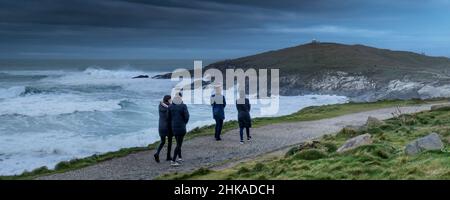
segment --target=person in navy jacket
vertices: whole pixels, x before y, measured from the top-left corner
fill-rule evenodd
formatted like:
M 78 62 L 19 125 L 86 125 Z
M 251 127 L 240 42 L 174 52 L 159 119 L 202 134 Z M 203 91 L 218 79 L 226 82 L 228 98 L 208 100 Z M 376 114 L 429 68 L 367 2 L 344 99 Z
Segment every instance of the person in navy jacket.
M 215 93 L 211 97 L 211 102 L 213 117 L 216 123 L 215 126 L 215 139 L 218 141 L 222 140 L 221 139 L 221 133 L 225 116 L 225 112 L 224 110 L 226 106 L 226 103 L 224 95 L 222 95 L 222 90 L 221 86 L 217 86 L 215 89 Z

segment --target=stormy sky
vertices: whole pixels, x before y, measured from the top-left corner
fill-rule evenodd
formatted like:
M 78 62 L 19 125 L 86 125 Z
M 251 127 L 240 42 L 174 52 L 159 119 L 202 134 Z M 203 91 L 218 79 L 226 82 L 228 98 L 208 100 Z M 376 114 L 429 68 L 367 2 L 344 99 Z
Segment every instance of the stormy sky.
M 158 59 L 177 58 L 200 59 L 216 59 L 231 58 L 253 54 L 258 52 L 292 46 L 308 42 L 315 38 L 321 41 L 368 45 L 385 48 L 423 52 L 429 55 L 450 56 L 450 1 L 444 0 L 374 0 L 370 1 L 356 0 L 317 0 L 313 1 L 295 0 L 170 0 L 0 0 L 0 58 L 121 58 Z

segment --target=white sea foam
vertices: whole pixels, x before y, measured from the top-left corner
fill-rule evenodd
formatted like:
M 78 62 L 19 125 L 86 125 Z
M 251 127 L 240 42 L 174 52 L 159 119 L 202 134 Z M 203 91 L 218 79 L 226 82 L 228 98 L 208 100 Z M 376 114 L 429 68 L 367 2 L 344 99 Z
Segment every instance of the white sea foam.
M 76 85 L 81 84 L 110 84 L 126 82 L 138 82 L 142 80 L 148 80 L 146 79 L 132 79 L 133 77 L 141 75 L 155 75 L 158 73 L 150 73 L 136 70 L 110 70 L 98 68 L 89 68 L 81 72 L 69 72 L 62 76 L 55 78 L 49 78 L 45 81 L 49 81 L 62 84 Z
M 154 141 L 158 138 L 157 134 L 150 134 L 156 132 L 156 129 L 148 129 L 140 131 L 116 135 L 110 135 L 103 137 L 94 137 L 84 136 L 78 133 L 71 132 L 57 131 L 43 132 L 45 133 L 38 132 L 28 135 L 12 135 L 8 136 L 0 135 L 0 145 L 1 149 L 0 156 L 0 175 L 6 175 L 19 174 L 26 170 L 30 171 L 41 166 L 46 166 L 51 169 L 58 163 L 62 161 L 67 161 L 76 158 L 80 158 L 128 147 L 145 146 Z
M 5 88 L 0 88 L 0 99 L 7 98 L 11 98 L 19 96 L 19 95 L 25 91 L 25 87 L 23 86 L 13 86 L 15 87 Z
M 126 147 L 145 146 L 158 140 L 158 104 L 164 94 L 169 94 L 172 87 L 175 83 L 168 80 L 146 79 L 132 79 L 133 76 L 144 74 L 151 76 L 156 73 L 128 70 L 110 70 L 91 68 L 81 72 L 16 72 L 11 74 L 43 75 L 54 74 L 44 79 L 34 80 L 28 86 L 39 89 L 44 92 L 33 92 L 22 94 L 27 89 L 18 85 L 0 89 L 0 148 L 0 175 L 7 175 L 16 174 L 42 166 L 53 167 L 58 162 L 117 150 Z M 308 95 L 306 96 L 280 97 L 280 110 L 275 116 L 290 114 L 308 106 L 341 103 L 349 101 L 346 97 L 322 95 Z M 191 116 L 187 129 L 213 124 L 211 105 L 188 105 Z M 235 105 L 230 103 L 226 108 L 226 120 L 236 120 L 237 116 Z M 252 117 L 259 117 L 259 105 L 252 105 Z M 117 86 L 121 86 L 113 89 L 100 89 L 104 86 Z
M 10 98 L 0 101 L 0 115 L 9 115 L 16 114 L 28 116 L 58 115 L 63 114 L 67 114 L 75 112 L 92 111 L 110 111 L 122 108 L 119 104 L 122 100 L 89 100 L 85 98 L 76 95 L 68 94 L 62 94 L 50 95 L 42 94 L 38 94 L 34 95 L 21 96 L 14 98 Z
M 120 86 L 126 90 L 138 92 L 154 92 L 160 90 L 166 90 L 176 84 L 166 80 L 146 78 L 136 79 L 132 78 L 141 75 L 147 75 L 151 77 L 160 73 L 158 72 L 147 72 L 136 70 L 110 70 L 98 68 L 89 68 L 81 72 L 72 72 L 60 77 L 50 77 L 43 80 L 52 84 L 73 85 L 97 85 Z

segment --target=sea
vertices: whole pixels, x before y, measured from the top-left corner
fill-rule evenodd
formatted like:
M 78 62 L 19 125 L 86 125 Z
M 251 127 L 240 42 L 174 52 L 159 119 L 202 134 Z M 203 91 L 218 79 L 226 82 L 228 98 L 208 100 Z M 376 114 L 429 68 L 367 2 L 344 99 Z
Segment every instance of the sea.
M 144 75 L 152 76 L 172 71 L 178 68 L 193 68 L 193 60 L 42 60 L 0 60 L 0 175 L 16 175 L 39 167 L 46 166 L 51 170 L 59 162 L 117 150 L 130 147 L 142 147 L 159 140 L 158 129 L 158 105 L 164 95 L 169 94 L 171 90 L 177 83 L 170 80 L 158 79 L 132 79 L 133 76 Z M 307 95 L 303 96 L 280 96 L 280 109 L 274 116 L 287 115 L 309 106 L 345 103 L 349 98 L 342 96 L 318 95 Z M 187 105 L 191 116 L 187 129 L 213 124 L 210 105 L 201 105 Z M 238 115 L 234 106 L 226 106 L 226 120 L 236 120 Z M 259 117 L 258 105 L 252 105 L 252 117 Z M 215 60 L 204 60 L 205 65 Z

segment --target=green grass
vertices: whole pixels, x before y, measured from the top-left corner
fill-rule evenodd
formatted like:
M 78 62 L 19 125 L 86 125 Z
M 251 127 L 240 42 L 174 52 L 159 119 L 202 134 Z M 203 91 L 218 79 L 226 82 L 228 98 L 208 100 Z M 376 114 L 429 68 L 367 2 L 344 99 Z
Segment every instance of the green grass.
M 425 80 L 429 80 L 433 79 L 432 73 L 441 73 L 443 66 L 450 66 L 450 61 L 448 58 L 424 56 L 416 53 L 400 51 L 392 51 L 384 49 L 380 49 L 359 45 L 349 45 L 333 43 L 321 43 L 319 44 L 308 44 L 271 51 L 245 57 L 217 62 L 207 66 L 206 69 L 215 68 L 223 70 L 230 67 L 247 69 L 248 68 L 263 69 L 267 68 L 280 69 L 280 78 L 288 76 L 294 76 L 306 81 L 310 80 L 310 77 L 318 77 L 323 71 L 342 71 L 354 74 L 361 74 L 368 77 L 377 82 L 377 85 L 384 85 L 391 80 L 400 80 L 406 75 L 410 76 L 412 81 Z M 304 83 L 294 85 L 299 87 Z
M 315 120 L 334 117 L 347 114 L 371 110 L 396 106 L 403 106 L 423 104 L 433 102 L 447 101 L 445 100 L 439 99 L 426 101 L 422 100 L 391 100 L 368 103 L 350 103 L 334 105 L 318 106 L 308 107 L 290 115 L 278 117 L 254 118 L 253 123 L 254 127 L 258 127 L 270 124 L 278 123 Z M 69 171 L 93 165 L 111 159 L 125 156 L 134 153 L 147 150 L 152 150 L 157 146 L 158 142 L 156 142 L 146 147 L 138 147 L 122 149 L 118 151 L 77 159 L 62 162 L 56 165 L 55 169 L 49 169 L 42 167 L 29 172 L 25 172 L 19 175 L 13 176 L 0 176 L 0 180 L 11 179 L 32 179 L 40 176 Z M 191 139 L 195 137 L 210 135 L 212 136 L 214 131 L 213 125 L 193 129 L 187 134 L 186 139 Z M 236 121 L 225 122 L 223 129 L 224 132 L 237 128 L 238 126 Z
M 99 155 L 93 155 L 85 158 L 75 159 L 68 161 L 64 161 L 57 164 L 54 169 L 49 169 L 46 167 L 42 167 L 35 169 L 30 172 L 26 171 L 19 175 L 13 176 L 0 176 L 0 180 L 10 180 L 33 179 L 43 175 L 48 175 L 56 173 L 60 173 L 81 168 L 89 166 L 97 163 L 115 158 L 122 157 L 134 153 L 146 150 L 155 148 L 156 144 L 157 143 L 149 145 L 148 147 L 137 147 L 120 149 L 120 150 Z
M 313 179 L 317 180 L 340 179 L 352 180 L 357 179 L 445 179 L 450 180 L 450 111 L 428 111 L 419 113 L 399 116 L 385 121 L 384 125 L 374 128 L 357 131 L 356 135 L 367 133 L 372 134 L 374 144 L 364 146 L 342 153 L 336 153 L 336 147 L 341 145 L 348 139 L 354 136 L 354 132 L 348 135 L 348 131 L 342 131 L 335 135 L 327 135 L 320 139 L 320 143 L 308 149 L 291 148 L 284 157 L 278 157 L 263 161 L 255 161 L 247 163 L 242 163 L 227 169 L 216 171 L 202 169 L 201 173 L 196 171 L 189 174 L 171 174 L 160 177 L 162 179 L 267 179 L 277 179 L 281 180 L 290 179 Z M 433 131 L 439 134 L 446 147 L 441 151 L 427 151 L 414 156 L 406 156 L 404 152 L 404 146 L 414 139 L 427 135 Z

